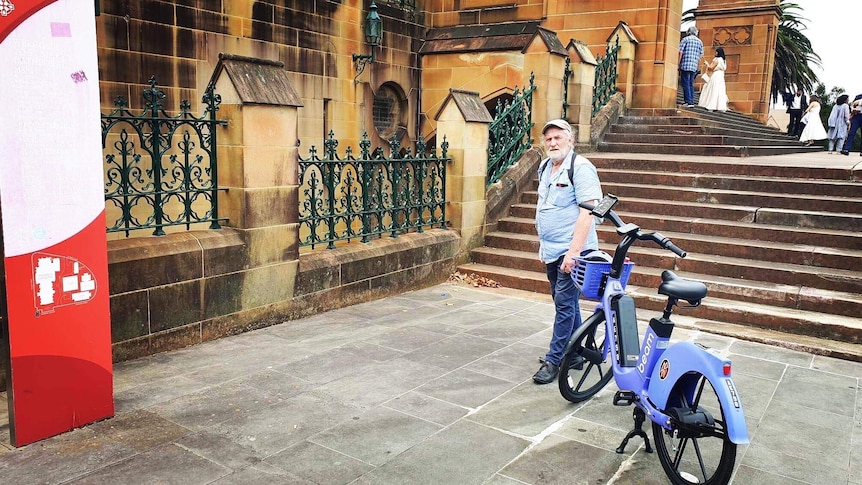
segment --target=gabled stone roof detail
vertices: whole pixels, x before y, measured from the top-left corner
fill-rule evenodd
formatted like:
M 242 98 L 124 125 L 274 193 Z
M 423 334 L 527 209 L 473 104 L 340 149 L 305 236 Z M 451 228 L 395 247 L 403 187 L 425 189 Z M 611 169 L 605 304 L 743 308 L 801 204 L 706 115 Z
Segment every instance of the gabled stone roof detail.
M 447 27 L 429 30 L 419 51 L 420 55 L 425 54 L 437 54 L 448 53 L 515 50 L 523 52 L 536 36 L 540 36 L 550 52 L 566 56 L 565 49 L 555 33 L 539 26 L 539 22 L 531 21 L 528 22 L 512 22 L 497 24 L 485 24 Z
M 586 43 L 584 42 L 573 39 L 571 39 L 568 45 L 567 50 L 574 50 L 578 55 L 580 59 L 583 63 L 594 65 L 594 66 L 598 64 L 597 60 L 593 54 L 589 49 Z
M 238 95 L 243 104 L 260 104 L 299 107 L 303 106 L 300 97 L 292 86 L 285 70 L 283 62 L 226 54 L 220 54 L 218 63 L 210 79 L 210 84 L 215 85 L 222 73 L 226 72 Z
M 440 109 L 434 118 L 438 119 L 442 111 L 447 106 L 450 99 L 454 101 L 466 122 L 482 122 L 491 123 L 493 119 L 488 110 L 480 98 L 478 92 L 454 89 L 450 89 L 450 93 L 441 105 Z
M 631 29 L 625 21 L 619 21 L 618 25 L 612 32 L 607 39 L 607 42 L 612 42 L 615 36 L 620 32 L 631 42 L 635 44 L 640 44 L 637 38 L 634 34 Z

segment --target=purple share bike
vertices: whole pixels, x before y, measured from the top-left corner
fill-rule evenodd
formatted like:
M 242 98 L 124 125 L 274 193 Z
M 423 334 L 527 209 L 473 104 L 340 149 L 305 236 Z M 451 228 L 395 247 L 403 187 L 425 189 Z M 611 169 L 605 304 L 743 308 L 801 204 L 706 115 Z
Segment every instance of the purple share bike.
M 594 313 L 575 330 L 565 349 L 559 376 L 559 388 L 564 398 L 572 402 L 584 401 L 597 393 L 613 378 L 619 389 L 613 397 L 613 405 L 633 406 L 634 427 L 615 451 L 622 454 L 631 437 L 639 436 L 644 439 L 647 453 L 653 452 L 649 438 L 642 428 L 647 417 L 652 422 L 653 438 L 662 467 L 673 484 L 727 484 L 733 474 L 737 445 L 750 443 L 740 396 L 731 378 L 731 361 L 691 342 L 669 342 L 674 326 L 670 318 L 674 307 L 691 308 L 698 307 L 708 291 L 703 283 L 682 279 L 670 271 L 663 271 L 658 293 L 668 297 L 662 318 L 651 318 L 641 346 L 634 299 L 624 292 L 633 265 L 625 255 L 635 241 L 651 241 L 683 258 L 687 253 L 657 232 L 643 232 L 637 225 L 623 222 L 612 209 L 619 199 L 609 194 L 596 205 L 580 204 L 595 216 L 612 221 L 621 238 L 612 259 L 604 253 L 605 258 L 580 258 L 571 275 L 586 298 L 600 300 Z

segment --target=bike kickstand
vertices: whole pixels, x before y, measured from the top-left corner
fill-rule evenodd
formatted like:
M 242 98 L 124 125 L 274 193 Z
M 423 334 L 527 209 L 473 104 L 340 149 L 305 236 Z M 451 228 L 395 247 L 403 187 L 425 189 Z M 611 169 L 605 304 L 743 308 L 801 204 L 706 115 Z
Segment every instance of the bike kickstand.
M 645 451 L 648 453 L 652 453 L 653 451 L 647 434 L 643 431 L 642 427 L 646 419 L 645 412 L 636 406 L 633 412 L 634 425 L 634 429 L 630 431 L 616 450 L 617 454 L 623 454 L 628 441 L 635 436 L 639 436 L 643 438 L 645 443 Z

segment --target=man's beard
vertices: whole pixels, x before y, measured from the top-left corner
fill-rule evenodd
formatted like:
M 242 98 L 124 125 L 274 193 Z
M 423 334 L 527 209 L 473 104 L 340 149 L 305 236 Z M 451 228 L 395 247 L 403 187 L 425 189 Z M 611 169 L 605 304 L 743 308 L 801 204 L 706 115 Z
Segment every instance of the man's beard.
M 548 155 L 552 162 L 558 162 L 562 161 L 566 154 L 567 150 L 561 148 L 554 150 L 549 150 Z

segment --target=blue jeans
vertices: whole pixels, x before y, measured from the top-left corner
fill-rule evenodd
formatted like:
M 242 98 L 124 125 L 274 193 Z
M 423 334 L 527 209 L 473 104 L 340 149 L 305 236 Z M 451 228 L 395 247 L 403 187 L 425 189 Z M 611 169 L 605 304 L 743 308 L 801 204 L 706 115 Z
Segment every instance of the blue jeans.
M 851 147 L 852 147 L 856 132 L 862 125 L 862 115 L 855 115 L 851 121 L 851 123 L 844 146 L 842 151 L 849 152 Z M 862 150 L 859 152 L 862 153 Z
M 546 264 L 546 271 L 556 312 L 552 336 L 548 352 L 545 357 L 546 361 L 558 366 L 560 365 L 565 347 L 573 332 L 581 323 L 581 318 L 579 304 L 580 291 L 574 283 L 569 273 L 563 273 L 560 269 L 565 256 L 561 256 L 556 262 Z
M 694 104 L 694 82 L 696 71 L 687 71 L 683 70 L 681 73 L 681 78 L 683 90 L 684 100 L 684 104 Z

